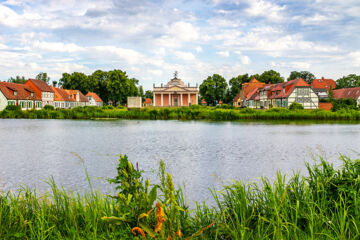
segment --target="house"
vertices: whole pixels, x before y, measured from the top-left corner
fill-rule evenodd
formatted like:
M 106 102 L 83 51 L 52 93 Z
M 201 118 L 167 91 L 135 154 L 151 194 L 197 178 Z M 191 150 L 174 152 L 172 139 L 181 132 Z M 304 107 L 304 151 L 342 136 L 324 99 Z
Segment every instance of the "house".
M 74 101 L 64 89 L 60 88 L 51 87 L 54 92 L 54 107 L 57 108 L 70 108 L 72 104 Z
M 89 101 L 87 97 L 86 97 L 78 90 L 69 90 L 65 89 L 66 93 L 70 96 L 70 98 L 74 101 L 70 102 L 70 108 L 76 107 L 79 106 L 84 106 L 89 105 Z
M 303 105 L 304 109 L 317 109 L 318 107 L 319 99 L 309 84 L 305 82 L 302 78 L 298 78 L 287 82 L 269 85 L 259 89 L 259 102 L 260 108 L 281 107 L 288 108 L 294 101 Z
M 153 105 L 152 100 L 151 98 L 145 98 L 143 105 L 144 107 L 148 107 Z
M 174 78 L 170 80 L 164 87 L 162 83 L 160 87 L 155 87 L 155 83 L 153 86 L 153 106 L 165 106 L 169 107 L 174 106 L 190 106 L 198 103 L 198 89 L 197 85 L 195 86 L 190 86 L 190 84 L 186 85 L 184 83 L 181 79 L 177 78 L 177 72 L 174 73 Z
M 0 110 L 1 110 L 5 109 L 7 105 L 15 105 L 20 106 L 22 110 L 33 109 L 41 109 L 42 107 L 42 103 L 41 98 L 37 95 L 35 93 L 34 89 L 26 85 L 22 84 L 11 83 L 5 82 L 0 82 Z
M 349 88 L 339 89 L 333 90 L 333 98 L 336 99 L 340 99 L 351 98 L 355 100 L 359 105 L 360 103 L 360 87 L 357 87 L 353 88 Z
M 204 100 L 206 99 L 202 99 L 201 101 L 201 105 L 206 106 L 207 104 L 208 103 Z
M 321 99 L 328 98 L 328 94 L 331 89 L 335 89 L 336 87 L 336 81 L 335 81 L 332 79 L 326 79 L 323 77 L 320 79 L 314 79 L 311 84 L 311 86 L 314 91 L 318 96 Z
M 238 95 L 234 98 L 233 102 L 233 106 L 236 107 L 247 106 L 246 101 L 246 99 L 250 97 L 249 94 L 253 92 L 254 89 L 260 88 L 265 86 L 266 84 L 262 82 L 260 82 L 254 78 L 252 78 L 250 82 L 246 83 L 243 83 L 240 91 Z
M 54 106 L 54 92 L 50 86 L 44 81 L 35 79 L 30 79 L 26 81 L 25 84 L 26 85 L 32 88 L 37 96 L 37 97 L 41 98 L 42 102 L 42 107 L 44 107 L 46 105 L 50 105 Z
M 92 106 L 96 106 L 101 107 L 103 106 L 103 102 L 102 100 L 96 93 L 92 92 L 89 92 L 86 94 L 86 98 L 87 97 L 89 101 L 89 105 Z
M 242 105 L 251 108 L 260 108 L 260 101 L 259 88 L 254 88 L 252 92 L 248 93 L 246 98 L 244 102 L 245 105 Z

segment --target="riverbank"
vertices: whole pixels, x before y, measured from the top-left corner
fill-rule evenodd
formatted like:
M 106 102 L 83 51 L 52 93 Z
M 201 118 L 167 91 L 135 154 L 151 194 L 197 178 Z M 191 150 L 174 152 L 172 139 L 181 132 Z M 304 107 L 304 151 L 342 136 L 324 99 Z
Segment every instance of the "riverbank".
M 245 120 L 333 120 L 343 120 L 360 121 L 360 110 L 346 110 L 344 109 L 334 112 L 322 110 L 290 110 L 283 108 L 274 108 L 267 110 L 256 110 L 248 108 L 242 109 L 228 109 L 212 107 L 204 107 L 200 106 L 173 108 L 154 108 L 150 107 L 146 108 L 138 109 L 114 108 L 107 106 L 102 108 L 96 107 L 78 107 L 73 109 L 37 110 L 29 110 L 25 111 L 17 110 L 5 110 L 0 113 L 0 118 L 17 118 L 40 119 L 135 119 L 168 120 L 209 120 L 222 121 Z
M 215 207 L 210 207 L 203 203 L 198 203 L 193 211 L 189 208 L 182 190 L 174 187 L 171 175 L 166 173 L 165 166 L 161 161 L 158 173 L 159 179 L 155 184 L 142 179 L 142 171 L 137 170 L 128 160 L 126 156 L 122 156 L 117 167 L 118 176 L 108 181 L 115 185 L 119 193 L 113 197 L 107 196 L 95 191 L 82 195 L 59 188 L 50 180 L 51 192 L 39 196 L 34 189 L 22 188 L 16 193 L 0 193 L 0 239 L 133 239 L 133 233 L 142 239 L 144 234 L 148 239 L 168 239 L 179 239 L 179 235 L 186 239 L 354 239 L 359 238 L 360 214 L 360 184 L 358 178 L 360 171 L 360 158 L 354 161 L 342 156 L 343 166 L 337 170 L 323 159 L 319 165 L 307 166 L 308 178 L 296 174 L 289 179 L 279 173 L 273 182 L 263 178 L 260 184 L 248 184 L 237 181 L 218 192 L 212 191 Z

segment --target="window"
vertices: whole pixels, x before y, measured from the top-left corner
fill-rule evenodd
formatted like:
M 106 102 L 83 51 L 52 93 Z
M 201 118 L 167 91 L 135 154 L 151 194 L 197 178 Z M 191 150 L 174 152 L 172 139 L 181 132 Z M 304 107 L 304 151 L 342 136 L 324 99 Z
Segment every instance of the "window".
M 14 91 L 14 96 L 17 96 L 17 91 Z
M 32 98 L 34 95 L 34 93 L 32 91 L 31 94 Z
M 28 102 L 28 108 L 32 108 L 32 102 Z

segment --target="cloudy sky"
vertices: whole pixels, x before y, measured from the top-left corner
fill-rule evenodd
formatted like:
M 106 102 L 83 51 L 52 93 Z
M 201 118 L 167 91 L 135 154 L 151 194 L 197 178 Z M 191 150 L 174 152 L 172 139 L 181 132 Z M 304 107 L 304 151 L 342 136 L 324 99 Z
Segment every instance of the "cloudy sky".
M 146 1 L 142 0 L 79 0 L 75 1 L 67 0 L 0 0 L 0 80 L 6 80 L 12 76 L 19 75 L 33 78 L 38 72 L 47 72 L 53 80 L 58 80 L 63 72 L 79 71 L 89 74 L 98 69 L 106 70 L 115 69 L 125 70 L 129 76 L 137 78 L 146 89 L 151 89 L 153 83 L 159 84 L 167 82 L 177 70 L 181 79 L 192 84 L 199 83 L 209 75 L 219 73 L 227 79 L 245 73 L 259 73 L 271 69 L 278 71 L 286 78 L 292 70 L 304 70 L 312 72 L 318 77 L 337 78 L 350 73 L 360 74 L 360 0 L 185 0 L 181 1 L 165 0 Z

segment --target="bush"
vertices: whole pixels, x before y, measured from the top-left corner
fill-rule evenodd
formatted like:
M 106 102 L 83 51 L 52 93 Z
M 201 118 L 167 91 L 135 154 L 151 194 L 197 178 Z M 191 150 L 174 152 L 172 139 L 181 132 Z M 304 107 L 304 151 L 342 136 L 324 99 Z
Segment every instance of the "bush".
M 342 109 L 347 110 L 353 109 L 354 110 L 358 110 L 357 104 L 355 100 L 350 98 L 345 98 L 347 99 L 341 99 L 333 100 L 333 105 L 332 110 L 333 112 L 338 111 Z
M 234 109 L 234 107 L 230 105 L 226 104 L 223 104 L 216 106 L 216 108 L 227 109 Z
M 114 109 L 114 106 L 110 105 L 104 105 L 102 108 L 106 110 L 107 109 Z
M 125 109 L 127 108 L 121 105 L 119 105 L 115 108 L 120 109 Z
M 5 109 L 5 110 L 10 111 L 20 111 L 21 110 L 20 106 L 14 105 L 7 105 Z
M 302 104 L 295 102 L 294 101 L 291 105 L 290 103 L 289 110 L 293 110 L 291 111 L 296 110 L 303 110 L 304 108 Z
M 49 110 L 54 110 L 55 109 L 54 106 L 50 105 L 46 105 L 42 108 L 48 111 Z

